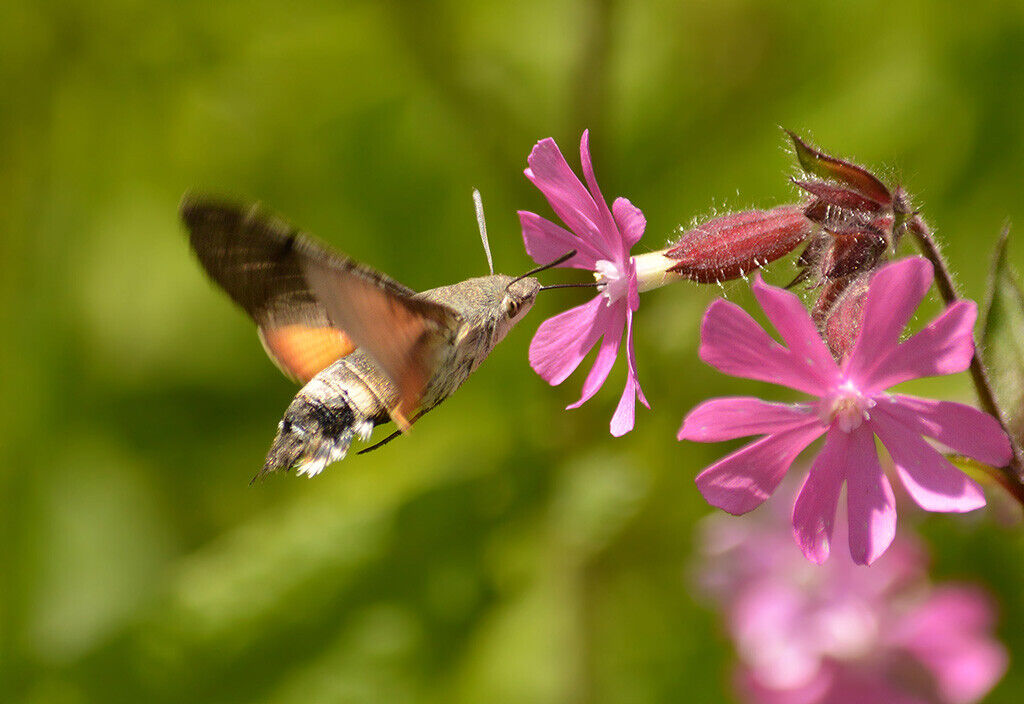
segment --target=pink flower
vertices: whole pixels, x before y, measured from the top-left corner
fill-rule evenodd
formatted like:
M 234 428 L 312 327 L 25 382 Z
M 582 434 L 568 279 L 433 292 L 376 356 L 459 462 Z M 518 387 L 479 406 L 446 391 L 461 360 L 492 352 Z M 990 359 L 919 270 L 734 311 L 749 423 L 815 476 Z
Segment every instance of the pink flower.
M 700 575 L 707 591 L 725 612 L 727 629 L 740 660 L 737 682 L 745 700 L 759 704 L 850 704 L 872 702 L 919 704 L 968 704 L 982 698 L 1006 672 L 1007 651 L 993 638 L 993 608 L 984 593 L 965 585 L 928 585 L 924 552 L 904 535 L 896 538 L 892 549 L 869 570 L 856 566 L 850 558 L 840 554 L 823 566 L 812 565 L 802 558 L 789 537 L 786 517 L 779 512 L 761 511 L 742 520 L 713 518 L 704 526 Z
M 1007 656 L 1004 648 L 992 639 L 991 632 L 994 627 L 993 608 L 986 594 L 975 588 L 958 585 L 947 585 L 933 590 L 929 598 L 917 608 L 909 611 L 894 621 L 886 637 L 886 647 L 907 653 L 933 674 L 940 701 L 963 704 L 980 700 L 1002 676 L 1007 664 Z
M 820 563 L 828 557 L 839 495 L 846 483 L 850 553 L 858 564 L 869 564 L 885 551 L 895 535 L 896 511 L 892 488 L 879 463 L 874 438 L 877 434 L 889 453 L 905 489 L 919 506 L 927 511 L 966 512 L 986 504 L 981 489 L 921 437 L 927 435 L 955 451 L 995 467 L 1008 464 L 1011 452 L 1008 439 L 995 418 L 965 405 L 887 393 L 886 388 L 910 379 L 965 371 L 974 353 L 972 329 L 978 311 L 972 301 L 958 300 L 921 331 L 901 343 L 900 334 L 928 290 L 933 274 L 930 263 L 914 256 L 883 267 L 873 275 L 864 303 L 862 325 L 851 353 L 837 365 L 798 298 L 790 292 L 764 284 L 758 275 L 752 287 L 757 299 L 788 348 L 774 341 L 752 318 L 734 304 L 718 299 L 709 306 L 702 323 L 701 359 L 727 374 L 780 384 L 817 397 L 807 403 L 779 404 L 748 397 L 712 399 L 690 411 L 677 437 L 711 443 L 755 434 L 764 436 L 705 469 L 695 480 L 706 501 L 733 514 L 744 514 L 761 504 L 774 490 L 798 454 L 823 433 L 827 437 L 795 501 L 792 518 L 795 538 L 809 560 Z
M 637 379 L 632 327 L 634 314 L 639 304 L 639 291 L 645 287 L 638 280 L 637 263 L 629 251 L 641 238 L 647 223 L 641 211 L 624 198 L 616 198 L 610 211 L 595 180 L 588 144 L 589 135 L 584 131 L 580 147 L 582 168 L 587 185 L 586 189 L 572 171 L 554 141 L 549 138 L 538 142 L 530 153 L 525 174 L 542 192 L 559 218 L 568 226 L 567 230 L 531 212 L 519 211 L 526 250 L 533 259 L 542 265 L 573 249 L 578 253 L 562 266 L 594 271 L 600 293 L 589 302 L 544 321 L 531 342 L 529 356 L 531 367 L 551 385 L 559 385 L 572 374 L 592 348 L 600 342 L 598 354 L 584 383 L 581 398 L 567 408 L 577 408 L 592 397 L 604 383 L 617 357 L 624 330 L 626 338 L 627 376 L 625 388 L 610 424 L 611 433 L 618 437 L 633 429 L 636 399 L 650 408 Z M 642 280 L 665 278 L 665 270 L 674 263 L 658 255 L 662 262 L 660 272 L 653 272 Z

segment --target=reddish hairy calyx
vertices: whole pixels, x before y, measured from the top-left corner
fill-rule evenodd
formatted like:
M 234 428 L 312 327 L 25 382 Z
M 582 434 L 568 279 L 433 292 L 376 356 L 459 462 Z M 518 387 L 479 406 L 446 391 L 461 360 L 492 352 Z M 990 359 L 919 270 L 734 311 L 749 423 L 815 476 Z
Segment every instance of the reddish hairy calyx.
M 792 251 L 813 233 L 814 225 L 804 214 L 802 206 L 786 205 L 767 210 L 751 210 L 714 218 L 683 234 L 677 243 L 665 252 L 665 256 L 677 262 L 668 270 L 698 283 L 715 283 L 738 278 L 775 260 Z

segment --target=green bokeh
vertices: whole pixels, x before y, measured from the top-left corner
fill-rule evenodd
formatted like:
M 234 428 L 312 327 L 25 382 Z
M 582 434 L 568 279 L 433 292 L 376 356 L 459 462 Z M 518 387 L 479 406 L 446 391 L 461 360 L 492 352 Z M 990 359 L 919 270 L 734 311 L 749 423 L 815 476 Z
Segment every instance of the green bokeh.
M 697 323 L 706 301 L 722 291 L 682 283 L 645 295 L 637 320 L 638 371 L 654 410 L 640 411 L 635 432 L 615 440 L 606 431 L 622 382 L 621 362 L 607 387 L 581 410 L 566 412 L 582 381 L 551 389 L 528 369 L 525 350 L 537 323 L 587 294 L 550 293 L 465 387 L 411 434 L 375 454 L 346 460 L 312 481 L 285 476 L 248 488 L 293 388 L 264 358 L 250 322 L 207 282 L 189 252 L 175 213 L 182 192 L 196 187 L 258 198 L 325 240 L 419 289 L 483 273 L 469 190 L 483 191 L 496 267 L 512 274 L 527 268 L 514 210 L 549 211 L 521 172 L 534 141 L 553 135 L 571 159 L 582 128 L 590 126 L 596 169 L 607 197 L 628 196 L 648 217 L 644 248 L 662 248 L 676 226 L 715 212 L 794 199 L 780 124 L 808 134 L 828 149 L 874 164 L 907 186 L 938 230 L 967 294 L 982 296 L 988 253 L 1005 218 L 1024 224 L 1024 6 L 1018 3 L 668 1 L 475 3 L 47 1 L 0 3 L 0 363 L 0 700 L 15 702 L 727 702 L 731 652 L 716 617 L 690 592 L 687 571 L 695 523 L 708 512 L 691 480 L 722 448 L 674 442 L 684 411 L 708 395 L 781 392 L 713 374 L 696 359 Z M 1002 633 L 1015 661 L 1024 660 L 1024 533 L 993 510 L 966 518 L 902 514 L 931 540 L 937 575 L 982 581 L 998 594 Z M 989 701 L 1018 702 L 1024 676 L 1013 667 Z M 970 401 L 965 378 L 926 384 L 928 391 Z M 725 287 L 728 297 L 749 305 L 742 283 Z M 778 282 L 794 273 L 783 263 L 768 275 Z

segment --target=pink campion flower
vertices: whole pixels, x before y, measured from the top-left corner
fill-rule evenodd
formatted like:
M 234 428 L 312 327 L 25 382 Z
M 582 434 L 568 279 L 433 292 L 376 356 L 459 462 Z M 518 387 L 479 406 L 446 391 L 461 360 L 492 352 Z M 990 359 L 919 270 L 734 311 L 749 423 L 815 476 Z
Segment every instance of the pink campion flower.
M 744 514 L 761 504 L 772 493 L 798 454 L 823 433 L 827 436 L 795 501 L 792 517 L 794 535 L 808 559 L 821 564 L 828 556 L 840 491 L 846 485 L 850 552 L 856 563 L 869 564 L 885 551 L 895 535 L 896 513 L 893 490 L 879 463 L 874 436 L 882 440 L 908 493 L 920 507 L 928 511 L 967 512 L 985 505 L 982 489 L 921 437 L 928 436 L 961 454 L 993 466 L 1005 466 L 1012 456 L 1009 441 L 996 419 L 967 405 L 887 393 L 889 387 L 910 379 L 955 373 L 967 369 L 974 352 L 972 329 L 978 311 L 973 301 L 957 300 L 921 331 L 900 343 L 901 332 L 927 292 L 933 277 L 932 264 L 916 256 L 887 265 L 874 273 L 864 300 L 861 328 L 851 350 L 840 366 L 832 357 L 799 299 L 793 293 L 764 284 L 758 275 L 752 287 L 756 298 L 787 346 L 780 345 L 738 306 L 720 299 L 711 303 L 702 322 L 700 359 L 727 374 L 784 385 L 817 397 L 809 402 L 793 404 L 770 403 L 749 397 L 711 399 L 690 411 L 677 437 L 706 443 L 753 435 L 765 436 L 706 468 L 695 480 L 706 501 L 733 514 Z
M 558 385 L 571 375 L 594 346 L 601 342 L 594 364 L 585 380 L 580 399 L 567 408 L 577 408 L 590 399 L 605 382 L 616 359 L 624 331 L 626 339 L 627 378 L 625 388 L 610 424 L 611 433 L 618 437 L 633 429 L 636 399 L 649 408 L 637 378 L 633 337 L 633 316 L 639 305 L 639 292 L 680 278 L 665 271 L 676 263 L 659 253 L 631 257 L 630 250 L 642 237 L 646 223 L 643 213 L 624 198 L 616 198 L 610 211 L 595 180 L 589 149 L 589 135 L 586 130 L 581 137 L 580 156 L 586 187 L 576 177 L 552 138 L 539 141 L 528 156 L 527 178 L 539 188 L 568 230 L 532 212 L 519 211 L 526 251 L 538 264 L 545 264 L 574 249 L 578 253 L 562 265 L 595 272 L 599 294 L 590 301 L 542 322 L 529 347 L 530 366 L 551 385 Z
M 769 507 L 741 520 L 713 516 L 707 519 L 700 534 L 702 558 L 699 573 L 705 593 L 712 597 L 726 615 L 726 628 L 740 660 L 736 681 L 746 701 L 756 704 L 853 704 L 863 702 L 884 702 L 888 704 L 969 704 L 982 698 L 1004 674 L 1007 664 L 1006 650 L 993 638 L 993 608 L 984 592 L 966 585 L 930 585 L 927 580 L 925 552 L 905 535 L 897 536 L 891 549 L 869 570 L 855 565 L 850 557 L 840 554 L 821 567 L 804 560 L 788 535 L 786 515 Z
M 746 642 L 750 650 L 776 648 L 775 655 L 783 660 L 788 656 L 779 641 L 795 635 L 795 630 L 814 626 L 835 632 L 821 642 L 824 646 L 851 645 L 860 650 L 819 651 L 815 669 L 804 682 L 780 683 L 777 670 L 765 670 L 757 664 L 746 664 L 737 675 L 739 688 L 753 704 L 859 704 L 865 702 L 884 702 L 888 704 L 971 704 L 982 699 L 1001 678 L 1007 667 L 1006 649 L 992 638 L 993 610 L 987 596 L 976 588 L 956 585 L 933 588 L 924 599 L 907 596 L 909 603 L 896 600 L 871 611 L 857 611 L 871 606 L 851 594 L 839 601 L 818 601 L 816 595 L 808 594 L 797 606 L 782 604 L 783 621 L 770 612 L 766 627 L 784 628 L 763 642 Z M 807 648 L 809 639 L 804 633 L 797 648 Z M 779 605 L 760 604 L 775 612 Z M 849 632 L 848 642 L 844 643 L 846 628 Z

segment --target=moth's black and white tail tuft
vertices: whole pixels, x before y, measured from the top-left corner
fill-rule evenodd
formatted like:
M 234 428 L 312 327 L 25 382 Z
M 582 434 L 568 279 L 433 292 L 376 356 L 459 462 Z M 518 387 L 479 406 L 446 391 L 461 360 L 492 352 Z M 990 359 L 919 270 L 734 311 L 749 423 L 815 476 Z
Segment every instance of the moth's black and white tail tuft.
M 374 426 L 374 422 L 362 419 L 357 420 L 357 415 L 346 402 L 330 407 L 301 394 L 293 400 L 280 423 L 264 465 L 256 479 L 279 470 L 287 471 L 294 469 L 297 475 L 316 476 L 328 465 L 345 458 L 354 437 L 364 440 L 368 439 Z

